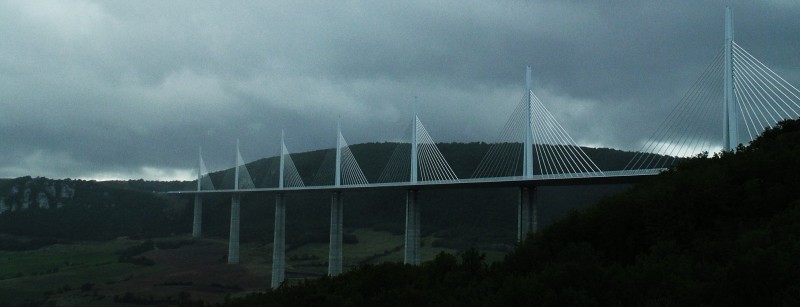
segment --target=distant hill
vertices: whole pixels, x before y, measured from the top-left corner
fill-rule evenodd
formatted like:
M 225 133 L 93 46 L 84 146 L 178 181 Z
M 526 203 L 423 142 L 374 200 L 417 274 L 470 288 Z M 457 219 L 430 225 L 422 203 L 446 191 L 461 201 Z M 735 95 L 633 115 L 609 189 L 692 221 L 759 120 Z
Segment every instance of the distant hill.
M 516 210 L 518 190 L 514 188 L 499 189 L 424 191 L 420 196 L 423 235 L 434 234 L 445 239 L 438 243 L 446 247 L 461 249 L 471 246 L 512 246 L 516 239 Z M 369 228 L 401 234 L 404 230 L 404 216 L 405 196 L 403 191 L 345 192 L 344 199 L 344 228 Z M 329 194 L 311 193 L 305 195 L 291 194 L 287 200 L 287 242 L 290 246 L 313 242 L 328 242 L 329 212 Z M 628 185 L 601 185 L 577 187 L 543 187 L 538 190 L 540 222 L 546 224 L 566 215 L 570 210 L 587 206 L 606 196 L 625 189 Z M 274 195 L 257 198 L 245 196 L 242 201 L 242 239 L 271 242 L 274 213 Z M 469 178 L 492 144 L 485 143 L 443 143 L 437 145 L 459 178 Z M 366 143 L 349 146 L 370 183 L 375 182 L 399 143 Z M 204 196 L 204 233 L 225 238 L 228 232 L 230 198 L 223 196 Z M 332 184 L 332 176 L 329 183 L 314 181 L 320 165 L 333 154 L 333 149 L 291 154 L 300 175 L 306 183 Z M 246 167 L 257 187 L 277 186 L 278 157 L 269 157 L 247 163 Z M 603 148 L 582 148 L 603 170 L 623 169 L 635 153 Z M 212 179 L 217 189 L 229 189 L 233 187 L 233 168 L 210 173 Z M 191 182 L 185 189 L 193 190 L 197 185 Z
M 161 194 L 167 191 L 193 189 L 196 185 L 191 182 L 167 182 L 136 180 L 100 182 L 81 180 L 22 177 L 0 180 L 0 233 L 37 237 L 94 240 L 121 236 L 144 237 L 161 236 L 191 231 L 192 197 Z M 508 250 L 516 240 L 516 215 L 517 189 L 504 189 L 424 191 L 421 195 L 423 234 L 435 234 L 443 239 L 436 243 L 442 246 L 462 249 L 471 246 L 491 246 Z M 399 234 L 403 232 L 405 196 L 402 191 L 344 193 L 345 209 L 344 220 L 346 229 L 370 228 Z M 329 195 L 323 193 L 291 194 L 288 200 L 287 242 L 290 247 L 312 242 L 328 242 Z M 606 195 L 622 190 L 626 186 L 588 186 L 584 187 L 544 187 L 539 190 L 540 220 L 544 224 L 550 223 L 573 209 L 589 205 Z M 272 242 L 274 195 L 261 198 L 244 196 L 242 212 L 242 240 Z M 491 145 L 484 143 L 445 143 L 437 145 L 459 178 L 469 178 Z M 349 147 L 368 179 L 375 182 L 398 143 L 365 143 Z M 204 235 L 226 238 L 229 230 L 229 196 L 209 195 L 204 197 Z M 324 160 L 332 158 L 333 149 L 291 154 L 302 178 L 309 184 L 332 184 L 316 174 Z M 277 185 L 277 157 L 268 157 L 248 163 L 247 168 L 258 186 Z M 631 158 L 634 153 L 608 149 L 582 148 L 603 169 L 621 169 Z M 217 188 L 231 188 L 233 184 L 233 169 L 227 169 L 210 174 Z
M 69 179 L 57 180 L 40 177 L 22 177 L 0 181 L 0 233 L 31 237 L 76 240 L 104 240 L 121 236 L 146 237 L 187 231 L 186 223 L 190 223 L 190 217 L 181 216 L 187 212 L 180 200 L 163 196 L 156 193 L 141 191 L 139 187 L 152 188 L 139 181 L 133 181 L 124 184 L 119 182 L 101 182 Z M 173 183 L 157 183 L 157 187 L 168 187 Z
M 800 247 L 800 121 L 785 121 L 766 131 L 747 147 L 740 147 L 737 152 L 689 159 L 654 178 L 579 212 L 574 212 L 529 238 L 499 264 L 487 266 L 478 250 L 467 250 L 459 256 L 441 254 L 434 260 L 417 267 L 393 263 L 363 266 L 333 278 L 323 278 L 227 302 L 227 306 L 328 306 L 332 305 L 421 306 L 509 306 L 532 305 L 555 306 L 696 306 L 700 305 L 745 306 L 797 305 L 800 300 L 800 266 L 797 261 Z

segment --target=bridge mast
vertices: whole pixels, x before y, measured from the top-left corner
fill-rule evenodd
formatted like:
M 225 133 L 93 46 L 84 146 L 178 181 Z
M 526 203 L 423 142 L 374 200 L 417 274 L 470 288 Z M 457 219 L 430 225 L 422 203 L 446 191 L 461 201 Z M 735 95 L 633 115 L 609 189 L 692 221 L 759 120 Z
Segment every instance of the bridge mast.
M 411 137 L 411 159 L 410 182 L 416 183 L 418 179 L 418 165 L 417 156 L 418 152 L 417 135 L 417 122 L 418 120 L 416 108 L 417 100 L 417 96 L 414 97 L 413 110 L 412 126 Z
M 531 115 L 532 103 L 531 80 L 531 67 L 529 64 L 526 69 L 526 84 L 527 88 L 526 115 L 526 138 L 524 144 L 524 149 L 523 176 L 530 179 L 533 175 L 533 160 L 532 145 L 533 141 L 532 130 L 532 120 Z
M 336 152 L 335 175 L 334 185 L 338 187 L 341 185 L 341 139 L 342 139 L 340 119 L 337 122 L 337 129 Z
M 724 94 L 723 127 L 723 150 L 728 151 L 735 150 L 738 145 L 738 121 L 737 99 L 734 90 L 732 53 L 734 36 L 733 19 L 731 7 L 726 7 L 725 21 L 724 60 Z
M 202 163 L 203 165 L 202 158 L 202 147 L 200 147 L 198 151 L 198 160 L 197 179 L 197 191 L 201 191 L 202 183 L 201 185 L 202 175 Z
M 285 155 L 287 151 L 285 145 L 285 133 L 283 129 L 281 132 L 281 143 L 280 147 L 281 154 L 280 152 L 279 167 L 279 177 L 278 188 L 283 190 L 284 186 L 284 179 L 285 163 L 285 159 L 284 155 Z
M 237 138 L 236 145 L 236 154 L 237 152 L 236 161 L 235 171 L 234 186 L 234 190 L 238 190 L 239 188 L 239 163 L 240 163 L 239 159 L 240 153 L 239 141 Z

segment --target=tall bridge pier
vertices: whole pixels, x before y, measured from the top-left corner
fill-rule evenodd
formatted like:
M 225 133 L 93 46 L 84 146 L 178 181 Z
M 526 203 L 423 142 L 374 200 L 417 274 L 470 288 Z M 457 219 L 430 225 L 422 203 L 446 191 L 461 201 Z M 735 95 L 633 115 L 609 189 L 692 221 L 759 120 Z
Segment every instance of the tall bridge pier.
M 232 193 L 231 203 L 230 226 L 229 242 L 228 263 L 231 264 L 238 264 L 240 259 L 239 254 L 239 246 L 240 238 L 239 240 L 240 224 L 240 205 L 241 195 L 238 193 Z M 234 190 L 239 190 L 240 162 L 239 142 L 237 139 L 236 148 L 236 162 L 234 182 Z
M 285 196 L 282 192 L 276 195 L 274 233 L 273 248 L 272 271 L 271 286 L 273 289 L 279 287 L 285 279 L 285 270 L 286 266 L 285 257 L 285 219 L 286 215 Z
M 420 211 L 417 202 L 418 191 L 413 189 L 407 191 L 405 233 L 404 264 L 421 265 L 421 260 L 420 246 L 421 241 L 420 226 Z
M 194 201 L 193 219 L 192 236 L 194 238 L 201 238 L 202 218 L 202 198 L 199 193 L 195 194 Z
M 518 240 L 520 241 L 524 240 L 529 233 L 535 233 L 538 227 L 538 210 L 536 200 L 536 188 L 533 187 L 524 186 L 520 188 L 518 208 L 517 212 L 518 218 L 517 222 L 518 226 Z
M 285 204 L 285 197 L 284 193 L 279 192 L 276 196 L 274 227 L 273 254 L 271 286 L 273 289 L 279 287 L 285 279 L 285 219 L 286 211 Z M 286 164 L 285 157 L 287 152 L 285 144 L 285 135 L 282 130 L 281 135 L 279 173 L 278 190 L 284 189 L 285 181 L 284 173 L 286 168 Z
M 194 198 L 193 222 L 192 233 L 192 238 L 197 238 L 201 237 L 202 227 L 202 199 L 201 194 L 197 193 Z M 202 189 L 202 180 L 205 172 L 205 168 L 202 157 L 202 150 L 199 148 L 198 153 L 197 185 L 196 189 L 199 193 Z
M 239 251 L 240 235 L 240 211 L 241 195 L 238 193 L 233 193 L 231 200 L 230 232 L 229 237 L 228 264 L 238 264 L 240 261 Z
M 343 238 L 343 203 L 340 191 L 333 191 L 331 197 L 331 212 L 330 237 L 328 261 L 328 276 L 335 276 L 342 273 L 343 265 L 343 252 L 342 248 Z
M 343 269 L 343 252 L 342 248 L 343 234 L 343 204 L 341 191 L 333 191 L 331 195 L 331 216 L 330 229 L 328 265 L 328 276 L 335 276 L 341 273 Z M 334 181 L 334 186 L 340 187 L 342 176 L 341 172 L 342 168 L 342 144 L 341 125 L 340 121 L 337 121 L 337 136 L 335 162 Z

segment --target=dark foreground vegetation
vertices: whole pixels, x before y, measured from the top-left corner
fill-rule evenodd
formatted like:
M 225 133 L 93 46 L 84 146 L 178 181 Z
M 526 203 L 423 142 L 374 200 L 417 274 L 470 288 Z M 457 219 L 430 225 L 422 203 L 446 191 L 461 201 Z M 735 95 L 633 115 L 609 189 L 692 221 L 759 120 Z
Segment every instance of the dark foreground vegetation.
M 554 306 L 655 306 L 744 305 L 751 306 L 800 305 L 800 131 L 800 121 L 786 121 L 767 131 L 748 147 L 740 147 L 737 153 L 696 157 L 647 182 L 580 212 L 573 212 L 566 218 L 529 237 L 501 262 L 488 266 L 477 250 L 468 250 L 459 256 L 443 254 L 419 267 L 390 263 L 362 266 L 335 278 L 323 278 L 260 293 L 227 302 L 228 306 L 434 306 L 490 305 L 505 306 L 539 305 Z

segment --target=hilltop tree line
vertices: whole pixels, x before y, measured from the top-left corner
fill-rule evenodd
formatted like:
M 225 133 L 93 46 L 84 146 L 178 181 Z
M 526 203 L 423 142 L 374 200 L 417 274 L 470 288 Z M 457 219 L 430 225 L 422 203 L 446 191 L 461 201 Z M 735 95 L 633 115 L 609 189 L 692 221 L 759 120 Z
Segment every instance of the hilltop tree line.
M 33 205 L 24 210 L 7 211 L 0 215 L 0 233 L 33 238 L 30 242 L 0 237 L 0 249 L 10 250 L 29 249 L 55 242 L 74 240 L 106 240 L 124 236 L 146 238 L 187 232 L 191 226 L 191 211 L 185 210 L 186 204 L 179 199 L 166 197 L 152 192 L 146 192 L 128 187 L 120 187 L 118 183 L 110 184 L 101 182 L 82 180 L 52 180 L 44 178 L 23 177 L 2 182 L 3 190 L 9 190 L 15 186 L 38 191 L 39 186 L 51 186 L 68 182 L 75 193 L 68 198 L 59 198 L 60 205 L 52 204 L 48 209 Z
M 443 239 L 437 242 L 443 247 L 463 249 L 473 246 L 489 246 L 510 248 L 516 239 L 516 206 L 519 191 L 515 188 L 495 189 L 423 191 L 419 194 L 422 219 L 422 236 L 435 235 Z M 367 228 L 399 234 L 404 233 L 405 191 L 344 192 L 344 229 Z M 323 193 L 287 195 L 286 241 L 290 248 L 307 243 L 328 243 L 330 195 Z M 589 205 L 605 195 L 624 189 L 626 185 L 605 185 L 577 187 L 544 187 L 539 190 L 540 220 L 544 225 L 565 215 L 570 209 Z M 242 240 L 272 242 L 275 195 L 260 195 L 245 195 L 242 199 Z M 469 178 L 492 144 L 485 143 L 443 143 L 438 146 L 456 174 L 461 178 Z M 349 146 L 369 182 L 376 182 L 393 152 L 403 145 L 396 143 L 367 143 Z M 204 195 L 204 232 L 211 236 L 227 237 L 228 231 L 230 196 Z M 333 149 L 293 154 L 292 158 L 300 175 L 306 183 L 315 183 L 321 165 L 331 158 Z M 245 164 L 257 187 L 277 186 L 278 157 L 269 157 Z M 622 169 L 635 153 L 608 149 L 583 148 L 602 169 Z M 228 169 L 209 174 L 217 189 L 233 188 L 234 170 Z M 196 189 L 196 183 L 190 183 L 184 189 L 191 190 Z
M 23 177 L 0 182 L 0 194 L 7 193 L 15 186 L 33 188 L 33 196 L 46 188 L 38 185 L 69 183 L 74 190 L 74 198 L 58 199 L 59 205 L 52 201 L 51 207 L 10 211 L 0 214 L 0 233 L 46 239 L 34 243 L 0 239 L 0 249 L 31 249 L 60 240 L 102 240 L 124 236 L 147 238 L 191 232 L 193 204 L 192 196 L 162 194 L 166 191 L 197 188 L 194 182 L 164 182 L 137 180 L 99 182 L 83 180 L 57 180 Z M 461 249 L 476 246 L 492 247 L 507 251 L 516 239 L 516 215 L 517 189 L 505 189 L 420 191 L 423 236 L 437 235 L 437 246 Z M 367 228 L 399 234 L 404 232 L 404 190 L 344 193 L 344 229 Z M 330 195 L 323 193 L 287 195 L 287 243 L 290 248 L 307 243 L 326 243 L 328 239 Z M 570 208 L 582 207 L 622 187 L 616 186 L 591 186 L 593 187 L 541 188 L 540 195 L 540 220 L 546 223 L 564 215 Z M 242 242 L 271 242 L 274 216 L 274 195 L 248 195 L 242 197 Z M 457 175 L 462 178 L 468 178 L 491 144 L 484 143 L 446 143 L 438 145 Z M 230 197 L 222 195 L 203 195 L 203 235 L 226 238 L 229 230 Z M 370 181 L 374 183 L 398 143 L 368 143 L 350 146 L 352 151 Z M 307 183 L 313 183 L 322 160 L 331 158 L 332 149 L 292 154 L 299 173 Z M 277 157 L 269 157 L 247 164 L 248 170 L 258 184 L 268 185 L 277 178 Z M 634 153 L 603 149 L 585 149 L 603 169 L 622 168 Z M 210 174 L 218 189 L 232 185 L 233 169 L 228 169 Z M 21 192 L 6 200 L 21 201 Z

